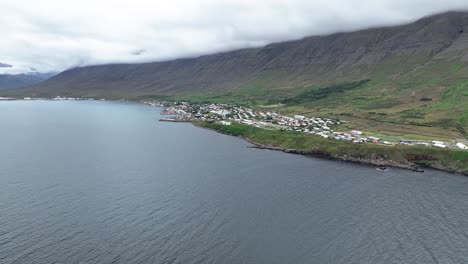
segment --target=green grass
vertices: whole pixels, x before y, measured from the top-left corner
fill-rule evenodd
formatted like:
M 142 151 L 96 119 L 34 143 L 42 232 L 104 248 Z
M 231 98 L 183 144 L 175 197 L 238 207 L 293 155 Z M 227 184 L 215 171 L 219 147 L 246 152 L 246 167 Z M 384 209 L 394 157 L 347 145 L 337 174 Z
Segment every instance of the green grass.
M 333 96 L 341 93 L 341 94 L 354 89 L 357 89 L 367 84 L 371 80 L 363 80 L 359 81 L 346 83 L 341 83 L 332 85 L 325 87 L 314 88 L 288 99 L 283 100 L 282 103 L 291 105 L 308 103 L 317 101 L 318 100 Z
M 449 149 L 441 149 L 429 147 L 404 146 L 400 145 L 394 146 L 386 146 L 374 144 L 360 143 L 354 143 L 325 139 L 318 136 L 301 133 L 285 131 L 263 129 L 236 123 L 234 123 L 230 126 L 224 126 L 219 124 L 197 121 L 198 125 L 233 135 L 245 137 L 259 144 L 289 149 L 301 150 L 316 153 L 322 153 L 326 155 L 339 156 L 347 155 L 363 159 L 370 159 L 381 158 L 403 164 L 407 164 L 411 162 L 432 167 L 468 172 L 468 151 Z

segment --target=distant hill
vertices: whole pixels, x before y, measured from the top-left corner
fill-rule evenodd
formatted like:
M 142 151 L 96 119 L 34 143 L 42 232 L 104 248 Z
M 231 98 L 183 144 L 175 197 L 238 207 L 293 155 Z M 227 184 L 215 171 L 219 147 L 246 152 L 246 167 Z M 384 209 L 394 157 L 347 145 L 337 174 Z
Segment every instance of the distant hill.
M 6 68 L 13 67 L 11 65 L 3 63 L 0 62 L 0 68 L 3 68 L 1 67 Z
M 0 90 L 5 90 L 12 89 L 21 88 L 37 84 L 49 78 L 55 74 L 49 73 L 34 73 L 32 74 L 0 74 Z
M 119 64 L 92 66 L 71 69 L 33 87 L 22 90 L 22 95 L 35 96 L 54 96 L 58 95 L 138 99 L 149 98 L 174 98 L 242 103 L 260 105 L 284 103 L 288 106 L 282 110 L 309 114 L 342 116 L 360 126 L 381 131 L 399 131 L 404 134 L 413 132 L 453 137 L 466 135 L 468 128 L 468 48 L 468 12 L 450 12 L 424 18 L 407 25 L 369 29 L 353 32 L 338 33 L 330 35 L 309 37 L 299 40 L 273 44 L 260 48 L 244 49 L 193 58 L 180 59 L 169 61 L 138 64 Z

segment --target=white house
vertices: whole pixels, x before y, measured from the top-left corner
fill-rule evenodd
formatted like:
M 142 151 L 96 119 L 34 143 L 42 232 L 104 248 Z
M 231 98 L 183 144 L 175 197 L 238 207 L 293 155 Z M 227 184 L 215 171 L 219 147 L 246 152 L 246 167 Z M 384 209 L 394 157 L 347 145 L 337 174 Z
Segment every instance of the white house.
M 456 146 L 461 149 L 465 149 L 464 150 L 468 149 L 468 148 L 465 144 L 461 143 L 457 143 Z

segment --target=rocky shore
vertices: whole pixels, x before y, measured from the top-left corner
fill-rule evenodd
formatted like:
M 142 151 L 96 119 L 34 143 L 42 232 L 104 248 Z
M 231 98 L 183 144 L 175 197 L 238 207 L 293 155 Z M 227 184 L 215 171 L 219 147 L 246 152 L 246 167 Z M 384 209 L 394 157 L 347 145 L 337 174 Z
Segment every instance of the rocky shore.
M 414 162 L 398 162 L 396 161 L 383 159 L 380 155 L 372 155 L 371 157 L 367 158 L 352 154 L 336 155 L 324 151 L 316 150 L 310 150 L 312 151 L 279 147 L 272 145 L 267 145 L 261 144 L 247 137 L 204 126 L 200 125 L 193 121 L 192 124 L 198 127 L 214 131 L 220 133 L 241 138 L 252 144 L 251 148 L 281 151 L 285 153 L 295 154 L 325 159 L 355 163 L 375 167 L 379 167 L 383 166 L 409 170 L 416 172 L 424 172 L 424 168 L 434 169 L 446 172 L 468 176 L 468 170 L 456 170 L 439 165 L 431 164 L 418 164 L 416 157 Z
M 252 144 L 253 144 L 252 148 L 272 150 L 281 151 L 287 153 L 302 155 L 306 156 L 326 159 L 338 161 L 342 161 L 362 164 L 377 167 L 385 166 L 409 170 L 416 172 L 424 172 L 421 166 L 409 164 L 403 164 L 385 160 L 380 158 L 376 156 L 371 159 L 365 159 L 351 155 L 334 155 L 321 151 L 309 151 L 293 149 L 282 148 L 278 147 L 259 144 L 247 138 L 243 138 L 247 141 Z

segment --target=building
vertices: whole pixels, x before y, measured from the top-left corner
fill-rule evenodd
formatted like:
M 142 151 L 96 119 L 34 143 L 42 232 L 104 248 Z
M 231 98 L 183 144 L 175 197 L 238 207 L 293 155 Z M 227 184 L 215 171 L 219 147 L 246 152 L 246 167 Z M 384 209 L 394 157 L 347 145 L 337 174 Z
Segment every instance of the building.
M 467 150 L 468 148 L 468 146 L 464 145 L 466 144 L 461 143 L 457 143 L 456 146 L 460 149 L 462 149 Z

